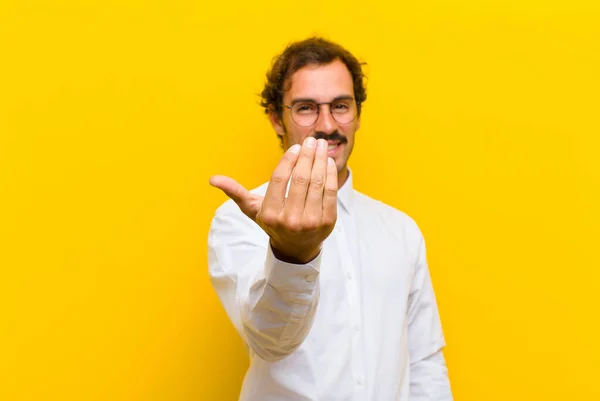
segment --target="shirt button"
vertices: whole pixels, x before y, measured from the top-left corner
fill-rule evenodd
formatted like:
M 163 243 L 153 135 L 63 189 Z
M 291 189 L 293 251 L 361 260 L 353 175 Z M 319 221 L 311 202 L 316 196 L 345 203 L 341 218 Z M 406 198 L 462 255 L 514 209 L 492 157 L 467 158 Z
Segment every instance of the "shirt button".
M 360 326 L 359 324 L 355 324 L 354 327 L 355 331 L 360 332 Z
M 314 282 L 316 280 L 317 276 L 317 275 L 312 274 L 314 275 L 309 275 L 305 278 L 307 282 Z
M 349 271 L 348 273 L 347 271 L 346 276 L 348 280 L 352 280 L 352 275 Z
M 356 378 L 357 383 L 362 386 L 363 382 L 363 378 L 360 376 Z

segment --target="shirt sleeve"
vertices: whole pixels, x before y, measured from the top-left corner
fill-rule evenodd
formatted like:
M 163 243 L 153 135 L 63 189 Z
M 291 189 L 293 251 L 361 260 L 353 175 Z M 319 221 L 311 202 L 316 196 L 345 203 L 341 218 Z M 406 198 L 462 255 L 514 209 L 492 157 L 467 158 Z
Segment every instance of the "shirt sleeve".
M 445 340 L 443 335 L 439 313 L 427 263 L 425 243 L 422 237 L 421 239 L 411 291 L 409 297 L 408 322 L 408 334 L 410 361 L 410 401 L 452 401 L 453 398 L 448 377 L 448 372 L 442 350 L 445 345 Z
M 230 319 L 246 344 L 257 355 L 267 361 L 276 361 L 290 354 L 300 346 L 308 334 L 313 322 L 320 291 L 319 277 L 322 252 L 313 260 L 306 264 L 293 264 L 284 262 L 276 258 L 269 244 L 269 238 L 259 226 L 243 214 L 232 201 L 228 201 L 218 209 L 211 223 L 208 240 L 209 272 L 212 284 Z

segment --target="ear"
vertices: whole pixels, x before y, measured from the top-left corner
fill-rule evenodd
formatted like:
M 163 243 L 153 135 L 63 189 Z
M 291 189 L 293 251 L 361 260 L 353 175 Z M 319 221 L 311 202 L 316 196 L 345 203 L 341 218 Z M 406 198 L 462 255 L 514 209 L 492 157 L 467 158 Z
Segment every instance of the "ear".
M 356 132 L 357 131 L 360 129 L 361 122 L 361 118 L 359 115 L 357 118 Z
M 282 119 L 281 119 L 272 107 L 270 107 L 269 112 L 269 119 L 277 135 L 281 137 L 284 137 L 286 132 L 283 123 Z

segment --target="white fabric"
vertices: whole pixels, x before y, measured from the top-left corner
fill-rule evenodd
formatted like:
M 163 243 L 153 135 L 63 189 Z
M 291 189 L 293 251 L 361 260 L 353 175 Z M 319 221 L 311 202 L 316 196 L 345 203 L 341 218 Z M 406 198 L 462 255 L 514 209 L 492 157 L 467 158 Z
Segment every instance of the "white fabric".
M 404 213 L 353 190 L 351 174 L 338 193 L 338 218 L 335 229 L 325 242 L 318 258 L 305 265 L 294 265 L 277 260 L 270 249 L 268 236 L 229 199 L 216 211 L 209 234 L 209 271 L 213 285 L 228 315 L 247 346 L 250 354 L 250 366 L 244 380 L 240 401 L 451 401 L 452 397 L 442 349 L 445 343 L 427 264 L 424 240 L 416 223 Z M 264 184 L 251 192 L 264 195 L 268 184 Z

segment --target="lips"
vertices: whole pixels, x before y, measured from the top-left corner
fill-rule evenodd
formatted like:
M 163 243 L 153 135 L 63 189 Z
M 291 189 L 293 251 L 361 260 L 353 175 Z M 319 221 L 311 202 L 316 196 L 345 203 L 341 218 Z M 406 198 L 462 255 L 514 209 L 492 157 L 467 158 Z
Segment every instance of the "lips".
M 340 153 L 341 149 L 342 142 L 338 142 L 337 141 L 333 142 L 328 142 L 328 149 L 327 153 L 329 157 L 335 157 Z
M 341 143 L 340 141 L 328 141 L 328 150 L 332 150 L 337 148 Z

